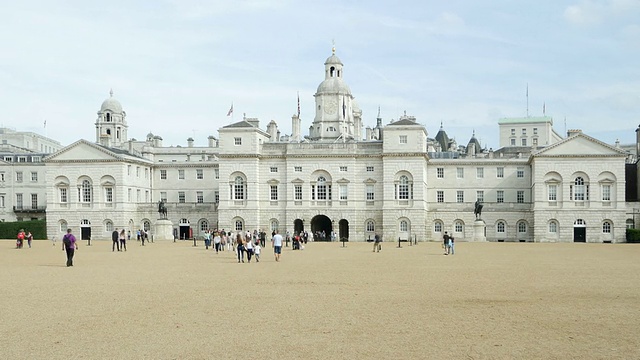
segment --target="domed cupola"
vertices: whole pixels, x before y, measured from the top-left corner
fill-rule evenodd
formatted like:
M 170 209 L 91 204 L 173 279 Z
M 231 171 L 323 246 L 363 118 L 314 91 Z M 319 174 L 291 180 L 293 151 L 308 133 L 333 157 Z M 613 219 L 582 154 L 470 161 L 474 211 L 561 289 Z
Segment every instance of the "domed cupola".
M 335 53 L 335 46 L 331 55 L 325 60 L 325 76 L 323 81 L 319 84 L 315 96 L 316 112 L 312 126 L 310 128 L 309 138 L 313 140 L 334 140 L 341 137 L 343 140 L 352 139 L 360 134 L 355 128 L 357 121 L 361 114 L 360 111 L 354 118 L 354 111 L 353 102 L 354 98 L 349 87 L 343 80 L 343 63 Z
M 111 90 L 109 98 L 103 101 L 95 124 L 96 126 L 96 142 L 109 147 L 120 147 L 128 140 L 127 133 L 128 126 L 126 122 L 126 112 L 123 111 L 121 103 L 113 97 L 113 90 Z

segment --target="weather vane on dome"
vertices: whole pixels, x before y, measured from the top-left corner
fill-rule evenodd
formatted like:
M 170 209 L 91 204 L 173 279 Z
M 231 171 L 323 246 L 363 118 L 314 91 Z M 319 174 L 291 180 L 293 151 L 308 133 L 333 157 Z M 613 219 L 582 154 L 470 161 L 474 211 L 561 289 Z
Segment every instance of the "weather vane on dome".
M 113 91 L 111 87 L 109 94 L 110 94 L 110 97 L 113 97 Z

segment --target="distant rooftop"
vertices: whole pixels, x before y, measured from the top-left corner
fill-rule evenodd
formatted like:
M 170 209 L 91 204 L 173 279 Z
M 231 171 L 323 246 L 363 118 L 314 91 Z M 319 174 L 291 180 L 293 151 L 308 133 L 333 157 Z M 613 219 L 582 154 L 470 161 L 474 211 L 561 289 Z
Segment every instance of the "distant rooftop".
M 553 118 L 549 116 L 544 116 L 540 117 L 532 117 L 510 118 L 503 118 L 499 119 L 498 124 L 513 124 L 534 123 L 547 122 L 553 124 Z

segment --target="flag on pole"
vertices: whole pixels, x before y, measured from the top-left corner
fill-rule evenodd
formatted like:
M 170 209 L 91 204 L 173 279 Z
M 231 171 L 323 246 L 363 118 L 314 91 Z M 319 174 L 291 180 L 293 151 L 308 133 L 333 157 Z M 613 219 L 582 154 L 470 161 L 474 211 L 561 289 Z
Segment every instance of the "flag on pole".
M 298 91 L 297 98 L 297 115 L 299 119 L 300 116 L 300 102 L 299 93 Z
M 230 108 L 227 114 L 227 116 L 231 116 L 233 112 L 233 103 L 232 103 Z

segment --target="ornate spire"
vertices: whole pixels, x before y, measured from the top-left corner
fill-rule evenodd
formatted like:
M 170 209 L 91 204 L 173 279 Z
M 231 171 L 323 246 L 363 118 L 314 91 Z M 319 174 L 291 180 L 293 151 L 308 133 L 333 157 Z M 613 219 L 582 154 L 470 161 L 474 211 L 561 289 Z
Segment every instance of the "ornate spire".
M 111 87 L 109 94 L 110 94 L 110 97 L 113 97 L 113 91 Z
M 332 55 L 335 55 L 335 50 L 336 52 L 335 45 L 335 40 L 332 40 Z

